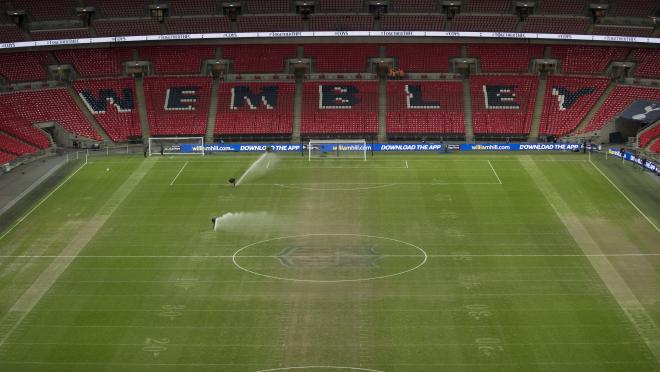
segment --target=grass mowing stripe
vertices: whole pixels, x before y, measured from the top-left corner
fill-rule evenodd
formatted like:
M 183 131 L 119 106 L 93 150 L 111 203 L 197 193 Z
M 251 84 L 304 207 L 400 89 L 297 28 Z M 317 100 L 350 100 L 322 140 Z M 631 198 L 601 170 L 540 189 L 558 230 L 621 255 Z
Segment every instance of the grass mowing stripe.
M 0 236 L 0 240 L 2 240 L 16 227 L 23 221 L 28 217 L 40 206 L 47 200 L 64 185 L 80 171 L 87 163 L 86 161 L 68 177 L 54 189 L 49 193 L 31 209 L 15 223 L 6 231 Z
M 144 161 L 136 170 L 115 192 L 100 209 L 95 216 L 82 226 L 78 232 L 69 242 L 62 252 L 64 253 L 61 260 L 55 260 L 43 271 L 10 309 L 2 320 L 3 332 L 0 336 L 0 347 L 10 337 L 12 333 L 21 323 L 34 307 L 68 267 L 82 249 L 86 246 L 114 212 L 144 177 L 155 163 L 154 161 Z
M 611 294 L 626 315 L 633 326 L 655 357 L 656 361 L 660 364 L 660 329 L 656 324 L 617 270 L 603 253 L 599 245 L 578 216 L 574 215 L 569 206 L 555 189 L 551 182 L 531 158 L 521 162 L 557 216 L 564 225 L 609 290 Z M 657 229 L 657 227 L 620 191 L 596 166 L 596 168 L 626 199 L 638 211 Z

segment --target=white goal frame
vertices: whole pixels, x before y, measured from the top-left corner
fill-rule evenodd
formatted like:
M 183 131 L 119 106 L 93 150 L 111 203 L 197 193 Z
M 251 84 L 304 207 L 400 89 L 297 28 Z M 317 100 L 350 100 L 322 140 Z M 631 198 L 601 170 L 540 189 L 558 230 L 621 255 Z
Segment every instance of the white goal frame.
M 160 148 L 158 142 L 163 140 L 168 141 L 172 141 L 173 143 L 184 144 L 197 144 L 201 146 L 201 152 L 193 152 L 187 153 L 177 152 L 173 151 L 169 152 L 166 149 L 163 155 L 205 155 L 204 137 L 149 137 L 148 142 L 148 155 L 151 156 L 156 155 L 160 155 Z
M 367 159 L 367 145 L 366 140 L 362 139 L 342 140 L 343 139 L 333 140 L 316 140 L 310 139 L 307 146 L 308 150 L 308 160 L 311 161 L 312 159 L 312 151 L 315 147 L 314 145 L 332 144 L 343 145 L 362 145 L 363 160 L 366 161 Z

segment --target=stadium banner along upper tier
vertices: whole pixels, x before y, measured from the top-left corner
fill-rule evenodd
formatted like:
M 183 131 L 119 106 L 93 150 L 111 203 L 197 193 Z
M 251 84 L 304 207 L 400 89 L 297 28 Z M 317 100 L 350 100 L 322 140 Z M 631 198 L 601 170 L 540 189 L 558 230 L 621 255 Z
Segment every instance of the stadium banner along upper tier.
M 230 33 L 186 34 L 176 34 L 85 38 L 80 38 L 0 43 L 0 49 L 47 47 L 69 45 L 102 44 L 148 41 L 195 40 L 261 38 L 265 39 L 278 38 L 344 37 L 390 37 L 394 38 L 407 37 L 465 38 L 486 38 L 519 39 L 571 40 L 580 41 L 610 42 L 656 44 L 660 44 L 660 38 L 624 36 L 594 35 L 566 34 L 529 33 L 515 32 L 480 32 L 438 31 L 336 31 L 302 32 L 293 31 L 291 32 L 264 32 Z
M 366 146 L 366 151 L 383 152 L 416 152 L 431 151 L 442 152 L 446 150 L 475 151 L 575 151 L 581 149 L 582 144 L 554 143 L 526 144 L 469 144 L 451 145 L 436 143 L 407 143 L 385 144 L 342 144 L 340 140 L 335 144 L 324 144 L 322 151 L 364 151 Z M 276 152 L 299 152 L 307 149 L 307 145 L 303 144 L 204 144 L 204 153 L 221 152 L 263 152 L 269 150 Z M 199 144 L 176 144 L 165 148 L 169 152 L 192 153 L 201 152 L 203 146 Z

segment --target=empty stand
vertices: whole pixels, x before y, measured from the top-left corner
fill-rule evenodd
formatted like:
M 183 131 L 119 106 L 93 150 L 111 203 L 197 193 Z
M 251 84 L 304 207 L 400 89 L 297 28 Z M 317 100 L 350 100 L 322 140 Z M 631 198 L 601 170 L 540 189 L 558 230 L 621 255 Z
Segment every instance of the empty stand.
M 599 130 L 633 102 L 637 100 L 649 100 L 660 101 L 660 88 L 652 88 L 618 85 L 607 98 L 599 110 L 589 123 L 584 132 L 587 132 Z
M 239 32 L 271 32 L 294 31 L 302 31 L 303 27 L 302 18 L 297 15 L 253 15 L 251 16 L 243 16 L 238 19 L 238 28 Z
M 217 16 L 195 17 L 185 16 L 187 17 L 169 17 L 164 21 L 168 32 L 173 34 L 200 33 L 222 33 L 231 32 L 231 27 L 229 19 L 224 16 Z
M 305 82 L 303 90 L 303 104 L 301 130 L 301 134 L 308 136 L 322 137 L 326 135 L 372 135 L 377 133 L 378 127 L 378 81 L 363 82 L 347 81 L 335 82 L 327 82 Z
M 0 25 L 0 42 L 7 42 L 24 41 L 28 40 L 27 36 L 15 25 Z
M 656 48 L 639 48 L 634 51 L 632 59 L 638 62 L 638 66 L 634 76 L 646 78 L 660 78 L 660 50 Z
M 366 72 L 369 58 L 375 58 L 379 56 L 378 46 L 369 44 L 320 44 L 318 45 L 306 45 L 304 48 L 305 56 L 313 58 L 316 72 Z
M 641 148 L 645 147 L 653 140 L 660 137 L 660 125 L 656 124 L 656 125 L 651 128 L 652 129 L 647 130 L 639 136 L 639 145 Z
M 433 12 L 437 10 L 436 6 L 437 2 L 433 0 L 395 0 L 390 2 L 388 10 L 395 13 L 429 13 Z
M 653 15 L 658 6 L 658 0 L 616 0 L 612 4 L 608 13 L 609 16 L 627 17 L 645 17 Z
M 131 78 L 119 78 L 117 79 L 107 79 L 79 80 L 74 82 L 74 87 L 89 110 L 111 139 L 116 142 L 126 141 L 131 137 L 141 136 L 140 122 L 137 107 L 135 81 Z
M 530 60 L 543 57 L 543 45 L 515 44 L 468 44 L 468 56 L 480 59 L 481 72 L 525 72 L 529 71 Z
M 391 57 L 398 58 L 398 66 L 406 72 L 449 72 L 449 59 L 460 56 L 460 44 L 386 44 L 386 56 Z
M 535 76 L 517 76 L 474 76 L 470 77 L 473 118 L 473 129 L 475 134 L 527 135 L 530 130 L 538 81 Z
M 290 12 L 290 0 L 249 0 L 247 1 L 242 1 L 244 13 L 269 14 L 273 14 L 286 13 Z
M 470 0 L 467 4 L 467 12 L 472 13 L 499 13 L 501 14 L 510 13 L 513 11 L 513 7 L 512 0 Z
M 22 141 L 30 144 L 38 148 L 43 149 L 50 147 L 51 143 L 49 138 L 43 132 L 32 125 L 32 123 L 25 118 L 19 115 L 8 105 L 2 104 L 0 95 L 0 109 L 3 113 L 0 117 L 0 130 L 22 140 Z
M 81 77 L 99 77 L 117 75 L 122 74 L 122 62 L 133 60 L 132 54 L 132 50 L 128 48 L 87 48 L 85 49 L 67 49 L 57 50 L 53 52 L 57 60 L 62 64 L 72 64 Z
M 544 101 L 544 105 L 540 125 L 539 133 L 544 134 L 559 136 L 565 135 L 573 131 L 581 122 L 606 89 L 610 79 L 595 77 L 573 77 L 549 76 Z
M 446 16 L 442 15 L 429 15 L 415 14 L 413 15 L 385 15 L 381 16 L 381 30 L 390 31 L 441 31 L 445 30 L 446 24 Z
M 539 13 L 545 14 L 566 15 L 583 15 L 586 10 L 586 8 L 588 1 L 584 0 L 543 0 L 540 4 Z
M 551 57 L 561 60 L 561 70 L 565 73 L 594 74 L 601 74 L 605 72 L 609 64 L 613 61 L 620 61 L 624 60 L 629 52 L 629 48 L 620 47 L 582 46 L 551 46 Z
M 139 49 L 140 59 L 150 61 L 154 69 L 157 74 L 194 74 L 202 72 L 202 61 L 215 58 L 215 47 L 206 45 L 196 46 L 177 46 L 172 45 L 166 46 L 143 47 Z
M 167 0 L 166 2 L 169 7 L 169 14 L 174 15 L 212 15 L 218 13 L 218 2 L 214 0 Z
M 465 132 L 462 90 L 462 83 L 458 81 L 444 82 L 395 81 L 389 81 L 387 85 L 388 104 L 387 119 L 387 134 L 460 134 Z
M 0 54 L 0 75 L 10 81 L 18 82 L 25 81 L 40 81 L 47 80 L 47 72 L 46 67 L 49 63 L 48 53 L 44 52 L 21 52 L 17 53 L 12 53 Z
M 222 83 L 219 90 L 218 107 L 215 128 L 215 135 L 260 135 L 264 136 L 291 135 L 293 126 L 293 103 L 295 87 L 295 82 L 278 82 L 276 83 Z
M 628 36 L 647 37 L 651 35 L 654 29 L 650 27 L 636 27 L 616 26 L 600 25 L 596 25 L 593 30 L 593 34 L 598 35 Z
M 178 77 L 148 77 L 144 79 L 146 103 L 151 134 L 155 136 L 184 135 L 191 135 L 204 136 L 206 131 L 211 85 L 211 78 L 195 76 L 191 77 L 182 76 Z
M 310 15 L 309 30 L 312 31 L 365 31 L 374 30 L 374 18 L 370 15 L 348 14 L 328 14 L 324 15 Z
M 38 0 L 12 0 L 15 9 L 23 9 L 27 11 L 30 18 L 35 21 L 42 21 L 66 19 L 76 19 L 76 14 L 75 9 L 78 5 L 76 0 L 50 0 L 46 1 Z
M 101 141 L 101 138 L 84 116 L 66 89 L 60 88 L 55 89 L 51 89 L 28 91 L 4 94 L 0 95 L 0 107 L 4 108 L 8 108 L 18 116 L 24 119 L 31 124 L 42 122 L 57 122 L 70 133 Z
M 273 45 L 227 45 L 222 47 L 222 54 L 223 58 L 233 60 L 233 73 L 251 73 L 284 72 L 285 68 L 285 59 L 296 57 L 296 45 L 284 45 L 275 44 Z
M 90 37 L 89 31 L 86 27 L 81 29 L 71 29 L 55 30 L 33 31 L 30 33 L 33 40 L 48 40 L 69 39 L 73 39 L 86 38 Z
M 517 22 L 517 18 L 512 15 L 464 15 L 463 14 L 455 16 L 451 27 L 453 31 L 491 32 L 514 32 Z
M 115 0 L 111 1 L 103 0 L 84 0 L 84 4 L 88 6 L 94 6 L 100 18 L 114 18 L 137 17 L 144 17 L 149 15 L 149 4 L 153 2 L 149 0 Z
M 157 21 L 151 18 L 144 18 L 142 19 L 124 19 L 120 20 L 112 19 L 111 20 L 105 19 L 98 20 L 93 23 L 98 36 L 131 36 L 154 35 L 161 34 L 160 25 Z
M 33 146 L 24 143 L 14 138 L 0 132 L 0 150 L 6 153 L 12 154 L 18 156 L 20 156 L 37 152 L 39 149 Z
M 365 10 L 363 6 L 363 0 L 317 0 L 318 8 L 318 12 L 323 13 L 356 13 Z
M 561 17 L 535 16 L 529 16 L 523 24 L 522 31 L 532 33 L 579 34 L 586 34 L 591 23 L 590 19 L 586 17 Z

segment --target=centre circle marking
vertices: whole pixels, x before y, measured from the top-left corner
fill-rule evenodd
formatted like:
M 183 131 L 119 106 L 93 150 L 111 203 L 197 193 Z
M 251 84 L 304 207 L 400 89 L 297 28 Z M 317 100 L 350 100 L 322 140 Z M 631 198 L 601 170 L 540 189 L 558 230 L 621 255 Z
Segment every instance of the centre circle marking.
M 367 281 L 388 278 L 405 274 L 421 267 L 428 261 L 428 254 L 422 248 L 411 243 L 392 238 L 387 237 L 358 234 L 303 234 L 301 235 L 296 235 L 272 238 L 259 241 L 249 244 L 238 249 L 232 256 L 232 262 L 239 269 L 257 276 L 273 279 L 297 282 L 326 283 L 333 283 L 350 282 Z M 402 244 L 414 248 L 420 252 L 418 257 L 422 258 L 421 262 L 415 266 L 409 269 L 390 274 L 363 278 L 349 279 L 325 280 L 291 278 L 265 274 L 249 269 L 239 264 L 237 261 L 240 257 L 240 253 L 244 250 L 256 245 L 274 241 L 296 238 L 315 237 L 359 237 L 386 240 Z

